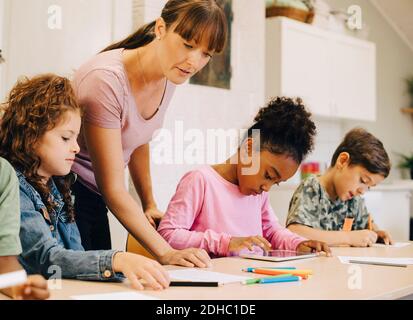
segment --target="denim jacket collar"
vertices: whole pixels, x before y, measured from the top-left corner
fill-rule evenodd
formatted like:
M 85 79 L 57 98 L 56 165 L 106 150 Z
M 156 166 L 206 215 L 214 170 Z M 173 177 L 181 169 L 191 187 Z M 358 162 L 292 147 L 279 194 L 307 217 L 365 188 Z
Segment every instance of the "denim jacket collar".
M 19 180 L 20 185 L 24 190 L 30 194 L 37 208 L 45 208 L 45 205 L 40 195 L 37 191 L 27 180 L 23 173 L 16 169 L 16 173 Z M 52 200 L 57 204 L 55 209 L 56 213 L 60 213 L 63 207 L 64 207 L 64 203 L 63 198 L 56 185 L 52 177 L 49 184 L 50 192 Z

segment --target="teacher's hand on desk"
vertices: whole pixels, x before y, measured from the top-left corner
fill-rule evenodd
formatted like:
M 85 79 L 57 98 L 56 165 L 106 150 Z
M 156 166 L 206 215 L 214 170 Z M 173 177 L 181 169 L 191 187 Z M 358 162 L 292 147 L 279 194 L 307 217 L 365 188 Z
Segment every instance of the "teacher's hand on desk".
M 206 251 L 202 249 L 194 248 L 187 248 L 189 249 L 177 250 L 173 249 L 169 251 L 164 255 L 159 258 L 160 262 L 165 265 L 177 265 L 187 267 L 195 267 L 206 268 L 212 266 L 210 257 Z

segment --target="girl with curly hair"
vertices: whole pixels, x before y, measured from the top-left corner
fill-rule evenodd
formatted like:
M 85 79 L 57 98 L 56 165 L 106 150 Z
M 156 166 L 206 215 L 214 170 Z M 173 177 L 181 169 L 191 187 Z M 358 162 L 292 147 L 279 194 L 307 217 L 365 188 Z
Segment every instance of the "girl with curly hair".
M 20 236 L 22 251 L 19 260 L 29 274 L 39 273 L 47 278 L 59 276 L 84 280 L 117 281 L 123 280 L 125 275 L 130 280 L 133 287 L 140 290 L 144 287 L 138 280 L 143 279 L 154 289 L 166 288 L 169 284 L 168 274 L 158 262 L 139 255 L 111 250 L 85 251 L 81 244 L 81 239 L 75 220 L 75 213 L 70 189 L 76 178 L 70 171 L 79 148 L 77 138 L 80 130 L 82 109 L 77 102 L 69 80 L 52 74 L 47 74 L 19 81 L 11 91 L 7 101 L 3 106 L 4 114 L 0 124 L 0 155 L 8 160 L 16 171 L 19 182 L 21 222 Z
M 273 185 L 287 180 L 294 175 L 303 159 L 313 149 L 313 140 L 316 130 L 315 126 L 300 100 L 294 100 L 287 98 L 278 98 L 271 101 L 266 107 L 261 109 L 255 119 L 254 125 L 248 129 L 247 134 L 237 152 L 224 163 L 200 168 L 186 174 L 181 180 L 158 229 L 162 236 L 175 248 L 196 247 L 204 249 L 213 257 L 237 255 L 246 249 L 257 250 L 281 249 L 303 251 L 324 251 L 330 255 L 330 249 L 323 242 L 309 241 L 291 232 L 279 224 L 269 204 L 268 192 Z

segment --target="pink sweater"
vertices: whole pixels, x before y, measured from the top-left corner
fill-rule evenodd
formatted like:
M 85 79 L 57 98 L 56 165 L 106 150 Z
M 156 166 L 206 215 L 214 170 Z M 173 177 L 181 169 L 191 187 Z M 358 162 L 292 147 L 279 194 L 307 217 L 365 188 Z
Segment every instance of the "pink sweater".
M 205 166 L 188 173 L 182 178 L 157 231 L 167 240 L 172 247 L 179 249 L 195 247 L 204 249 L 213 256 L 225 256 L 232 255 L 228 249 L 231 237 L 263 236 L 271 243 L 273 249 L 296 250 L 298 244 L 306 239 L 295 234 L 280 225 L 269 203 L 268 193 L 264 192 L 260 195 L 254 196 L 245 196 L 239 191 L 238 186 L 231 183 L 224 179 L 211 166 Z

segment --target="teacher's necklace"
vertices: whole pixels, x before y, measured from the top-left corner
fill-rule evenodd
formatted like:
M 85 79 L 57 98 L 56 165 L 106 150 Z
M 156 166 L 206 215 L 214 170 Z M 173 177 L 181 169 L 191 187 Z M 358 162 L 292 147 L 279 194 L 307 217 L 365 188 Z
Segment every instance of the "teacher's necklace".
M 137 49 L 138 60 L 139 66 L 141 73 L 144 83 L 145 86 L 147 86 L 147 83 L 143 68 L 141 61 L 140 52 L 139 54 L 139 49 Z

